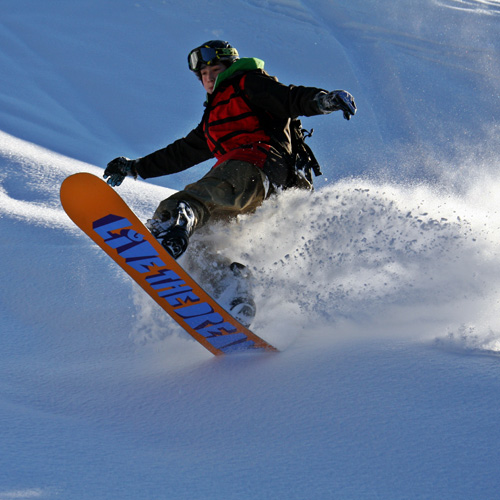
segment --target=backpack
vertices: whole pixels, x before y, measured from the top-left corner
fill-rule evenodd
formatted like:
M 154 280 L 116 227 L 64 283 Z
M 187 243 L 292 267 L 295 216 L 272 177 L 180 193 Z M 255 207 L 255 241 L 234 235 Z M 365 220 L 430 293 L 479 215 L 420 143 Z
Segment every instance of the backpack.
M 301 121 L 297 118 L 290 118 L 290 132 L 292 152 L 288 162 L 288 171 L 285 182 L 278 182 L 277 186 L 285 189 L 290 188 L 295 188 L 313 190 L 313 172 L 315 176 L 322 175 L 321 169 L 310 147 L 306 144 L 305 139 L 312 136 L 313 130 L 308 131 L 302 127 Z M 240 78 L 236 81 L 232 79 L 231 84 L 235 94 L 241 97 L 250 109 L 258 118 L 264 130 L 270 137 L 274 137 L 273 128 L 274 124 L 270 120 L 271 115 L 261 109 L 256 108 L 248 98 L 240 84 Z M 276 77 L 271 76 L 264 72 L 268 78 L 278 81 Z

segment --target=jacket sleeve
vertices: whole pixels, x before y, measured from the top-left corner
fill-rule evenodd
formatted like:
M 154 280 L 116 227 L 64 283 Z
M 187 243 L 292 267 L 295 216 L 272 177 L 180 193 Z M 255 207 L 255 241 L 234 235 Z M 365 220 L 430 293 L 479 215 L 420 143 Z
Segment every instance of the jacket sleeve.
M 214 157 L 208 147 L 200 124 L 185 137 L 177 140 L 164 148 L 136 160 L 136 168 L 139 175 L 144 179 L 176 173 L 187 169 L 197 164 Z
M 313 87 L 296 86 L 292 85 L 288 86 L 281 83 L 272 77 L 263 72 L 248 73 L 245 83 L 245 92 L 252 103 L 256 106 L 265 110 L 275 116 L 283 119 L 290 118 L 295 118 L 299 116 L 310 116 L 322 114 L 314 98 L 320 92 L 325 90 Z

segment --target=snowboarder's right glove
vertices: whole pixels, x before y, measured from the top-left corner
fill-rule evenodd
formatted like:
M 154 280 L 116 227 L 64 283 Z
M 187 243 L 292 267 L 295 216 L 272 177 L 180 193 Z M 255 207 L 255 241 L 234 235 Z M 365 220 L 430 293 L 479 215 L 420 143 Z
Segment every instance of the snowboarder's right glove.
M 113 187 L 120 186 L 126 176 L 132 176 L 136 179 L 138 174 L 135 166 L 136 160 L 132 160 L 125 157 L 119 157 L 114 159 L 108 163 L 103 176 L 107 181 L 107 183 Z
M 353 97 L 349 92 L 342 90 L 336 90 L 331 92 L 320 92 L 315 96 L 315 100 L 321 113 L 325 114 L 339 110 L 343 111 L 343 115 L 346 120 L 350 120 L 351 116 L 355 115 L 357 109 Z

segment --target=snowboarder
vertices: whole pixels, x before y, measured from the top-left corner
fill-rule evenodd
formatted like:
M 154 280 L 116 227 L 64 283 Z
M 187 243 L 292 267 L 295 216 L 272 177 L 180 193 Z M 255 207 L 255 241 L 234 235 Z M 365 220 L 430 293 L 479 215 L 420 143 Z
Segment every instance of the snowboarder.
M 200 124 L 186 136 L 155 152 L 135 160 L 119 157 L 109 162 L 103 176 L 112 187 L 119 186 L 127 175 L 145 179 L 179 172 L 214 157 L 217 161 L 211 170 L 199 180 L 161 202 L 153 216 L 147 223 L 148 229 L 176 260 L 186 251 L 190 235 L 212 218 L 228 218 L 255 210 L 265 199 L 278 190 L 301 185 L 301 180 L 295 167 L 296 160 L 292 145 L 292 121 L 299 116 L 314 116 L 340 110 L 348 121 L 357 111 L 352 95 L 342 90 L 328 91 L 318 88 L 282 84 L 264 71 L 264 61 L 254 58 L 239 58 L 238 51 L 225 41 L 212 40 L 194 49 L 188 55 L 189 69 L 197 75 L 207 93 L 204 113 Z

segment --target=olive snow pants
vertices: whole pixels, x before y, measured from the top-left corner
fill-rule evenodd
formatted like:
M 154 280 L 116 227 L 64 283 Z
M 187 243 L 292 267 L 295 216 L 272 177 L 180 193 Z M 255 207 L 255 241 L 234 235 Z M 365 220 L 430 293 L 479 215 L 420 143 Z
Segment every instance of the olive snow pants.
M 188 185 L 183 190 L 178 192 L 161 202 L 153 217 L 165 221 L 175 213 L 178 203 L 182 201 L 187 202 L 193 210 L 196 218 L 194 230 L 201 227 L 211 218 L 219 220 L 226 219 L 255 210 L 264 201 L 266 194 L 267 177 L 262 170 L 249 162 L 237 160 L 229 160 L 213 168 L 203 177 L 196 182 Z

